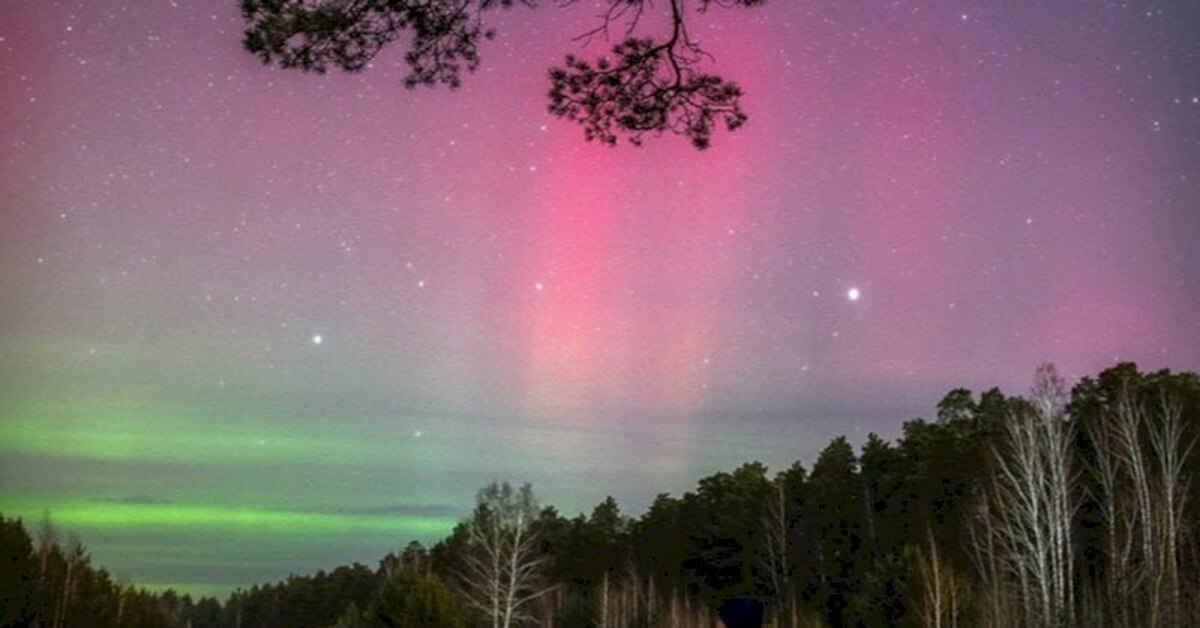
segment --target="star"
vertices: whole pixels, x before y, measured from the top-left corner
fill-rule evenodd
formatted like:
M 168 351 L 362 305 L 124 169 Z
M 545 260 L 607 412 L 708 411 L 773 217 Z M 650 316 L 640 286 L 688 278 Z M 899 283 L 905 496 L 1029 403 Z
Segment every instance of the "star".
M 856 301 L 860 299 L 861 294 L 858 288 L 853 287 L 848 290 L 847 294 L 847 298 L 851 301 Z
M 313 345 L 319 345 L 323 344 L 324 339 L 322 334 L 317 333 L 312 336 L 311 341 Z

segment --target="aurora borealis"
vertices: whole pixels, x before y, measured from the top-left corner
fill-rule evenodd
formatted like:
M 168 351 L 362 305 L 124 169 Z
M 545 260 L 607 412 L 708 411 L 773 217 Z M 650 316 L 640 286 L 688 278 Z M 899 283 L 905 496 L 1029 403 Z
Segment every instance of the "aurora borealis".
M 774 0 L 754 10 L 713 9 L 690 26 L 716 60 L 713 70 L 742 84 L 749 124 L 735 133 L 718 132 L 704 153 L 675 136 L 612 149 L 584 142 L 580 129 L 545 113 L 546 69 L 580 46 L 571 38 L 593 26 L 597 2 L 504 12 L 479 68 L 458 91 L 402 88 L 398 51 L 386 51 L 365 73 L 316 76 L 262 66 L 240 47 L 242 21 L 234 0 L 16 0 L 5 4 L 0 29 L 0 510 L 36 523 L 43 511 L 83 539 L 97 562 L 138 583 L 222 595 L 235 587 L 378 557 L 412 539 L 436 540 L 470 509 L 475 490 L 494 478 L 531 481 L 544 501 L 572 514 L 613 494 L 627 511 L 640 512 L 659 491 L 683 492 L 701 475 L 755 458 L 775 468 L 813 457 L 835 434 L 891 436 L 956 386 L 1023 391 L 1037 363 L 1050 360 L 1072 380 L 1126 359 L 1150 369 L 1200 370 L 1200 4 L 1192 2 L 857 2 Z

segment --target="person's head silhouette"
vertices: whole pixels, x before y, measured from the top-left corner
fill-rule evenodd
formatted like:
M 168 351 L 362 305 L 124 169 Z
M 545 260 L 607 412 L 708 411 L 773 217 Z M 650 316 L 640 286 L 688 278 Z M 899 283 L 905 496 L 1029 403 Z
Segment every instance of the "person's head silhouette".
M 740 597 L 731 599 L 722 604 L 718 610 L 718 616 L 726 628 L 761 628 L 763 624 L 763 608 L 761 603 L 756 599 Z

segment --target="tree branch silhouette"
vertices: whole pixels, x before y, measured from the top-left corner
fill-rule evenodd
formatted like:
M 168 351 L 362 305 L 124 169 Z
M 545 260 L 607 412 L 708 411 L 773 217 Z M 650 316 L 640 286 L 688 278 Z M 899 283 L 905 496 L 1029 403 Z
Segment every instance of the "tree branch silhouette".
M 705 149 L 710 145 L 712 133 L 718 121 L 723 121 L 728 130 L 736 130 L 748 120 L 740 105 L 742 90 L 737 84 L 714 75 L 701 72 L 696 68 L 704 59 L 711 58 L 687 32 L 682 0 L 670 0 L 672 32 L 669 38 L 660 44 L 652 38 L 627 37 L 613 48 L 615 61 L 603 57 L 592 63 L 568 54 L 564 66 L 550 70 L 551 83 L 549 111 L 553 114 L 582 124 L 587 139 L 615 145 L 619 134 L 626 134 L 631 143 L 638 145 L 645 134 L 669 132 L 687 136 L 696 148 Z M 614 14 L 618 18 L 632 7 L 637 8 L 630 29 L 635 26 L 648 0 L 611 0 L 610 9 L 597 33 L 606 34 L 616 6 L 623 7 Z M 762 0 L 729 0 L 728 6 L 761 4 Z M 700 10 L 704 12 L 713 0 L 701 0 Z
M 586 139 L 613 145 L 624 135 L 631 144 L 640 145 L 645 134 L 660 135 L 667 132 L 686 136 L 698 150 L 707 148 L 718 123 L 733 131 L 748 120 L 740 105 L 742 89 L 734 82 L 700 71 L 699 64 L 713 58 L 687 33 L 685 0 L 670 0 L 671 34 L 664 42 L 633 35 L 653 0 L 608 0 L 597 27 L 574 38 L 585 45 L 597 36 L 607 40 L 611 25 L 624 21 L 624 39 L 612 49 L 616 59 L 601 58 L 592 63 L 567 54 L 564 67 L 550 69 L 549 112 L 582 125 Z M 495 31 L 484 24 L 489 11 L 517 6 L 536 7 L 536 0 L 241 0 L 241 12 L 247 24 L 242 44 L 265 63 L 322 74 L 332 67 L 351 72 L 364 70 L 381 50 L 411 30 L 411 44 L 404 56 L 409 72 L 403 79 L 406 87 L 446 85 L 454 89 L 461 84 L 463 72 L 471 73 L 480 66 L 479 41 L 495 38 Z M 760 6 L 766 0 L 696 0 L 697 13 L 704 13 L 712 6 L 727 8 Z M 560 6 L 572 5 L 578 0 L 561 0 Z
M 381 49 L 399 38 L 406 31 L 412 31 L 411 47 L 404 58 L 410 73 L 403 79 L 406 86 L 445 84 L 452 88 L 460 86 L 463 69 L 474 71 L 480 63 L 478 48 L 481 39 L 494 39 L 495 31 L 485 27 L 483 17 L 486 11 L 520 5 L 535 7 L 535 0 L 242 0 L 241 12 L 248 25 L 242 44 L 265 63 L 322 74 L 332 65 L 353 73 L 364 69 Z

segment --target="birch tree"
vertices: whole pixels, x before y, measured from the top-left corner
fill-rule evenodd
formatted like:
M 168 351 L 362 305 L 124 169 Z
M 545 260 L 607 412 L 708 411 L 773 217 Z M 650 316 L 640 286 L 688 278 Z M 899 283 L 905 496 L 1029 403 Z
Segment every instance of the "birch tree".
M 1134 530 L 1136 511 L 1128 507 L 1126 473 L 1112 419 L 1108 416 L 1087 425 L 1086 432 L 1095 452 L 1089 470 L 1096 487 L 1095 491 L 1104 533 L 1104 551 L 1107 562 L 1103 578 L 1104 604 L 1109 625 L 1116 627 L 1128 626 L 1132 620 L 1129 607 L 1133 605 L 1132 590 L 1135 578 L 1133 571 Z
M 770 492 L 767 498 L 762 521 L 762 536 L 765 547 L 761 567 L 766 571 L 776 603 L 771 605 L 772 621 L 775 626 L 797 626 L 797 603 L 794 578 L 794 559 L 798 530 L 798 502 L 806 477 L 805 468 L 798 462 L 791 467 L 777 474 L 773 480 Z
M 772 612 L 774 625 L 779 626 L 781 614 L 786 617 L 786 611 L 790 604 L 789 600 L 791 589 L 788 566 L 788 558 L 789 554 L 788 541 L 789 536 L 787 498 L 785 487 L 785 477 L 781 474 L 775 478 L 772 493 L 768 500 L 763 522 L 764 538 L 766 549 L 766 567 L 776 601 Z
M 957 628 L 962 592 L 958 578 L 950 564 L 940 556 L 938 545 L 931 529 L 926 527 L 926 550 L 918 555 L 918 571 L 921 577 L 922 597 L 917 609 L 921 624 L 926 628 Z
M 1184 427 L 1182 405 L 1165 391 L 1160 390 L 1153 399 L 1142 399 L 1127 381 L 1122 389 L 1114 411 L 1099 428 L 1098 449 L 1101 443 L 1111 446 L 1108 451 L 1099 451 L 1098 460 L 1112 469 L 1113 481 L 1102 475 L 1102 502 L 1111 513 L 1106 512 L 1114 572 L 1109 575 L 1109 585 L 1119 592 L 1125 605 L 1144 607 L 1144 612 L 1136 621 L 1149 626 L 1175 626 L 1182 621 L 1184 588 L 1181 581 L 1183 540 L 1189 483 L 1186 464 L 1196 441 L 1187 437 Z M 1119 492 L 1116 485 L 1123 480 L 1129 491 Z
M 530 619 L 527 609 L 529 603 L 551 590 L 542 586 L 542 573 L 546 558 L 540 554 L 537 536 L 533 528 L 538 512 L 537 500 L 528 482 L 516 490 L 507 482 L 493 482 L 478 492 L 476 509 L 471 519 L 466 522 L 468 542 L 460 580 L 469 603 L 486 617 L 492 628 L 511 628 L 522 625 Z
M 1073 455 L 1073 431 L 1065 416 L 1066 399 L 1065 384 L 1052 365 L 1038 367 L 1028 409 L 1015 411 L 1005 426 L 1001 447 L 995 451 L 996 473 L 990 497 L 989 509 L 995 518 L 991 527 L 994 545 L 1007 577 L 1013 581 L 1021 607 L 1021 625 L 1057 627 L 1073 625 L 1075 604 L 1072 524 L 1075 514 Z
M 1196 441 L 1185 438 L 1181 403 L 1163 391 L 1159 396 L 1158 420 L 1151 424 L 1148 436 L 1156 464 L 1157 484 L 1155 498 L 1159 533 L 1158 544 L 1161 554 L 1157 567 L 1155 587 L 1163 592 L 1165 599 L 1163 604 L 1164 620 L 1167 625 L 1183 625 L 1181 576 L 1182 558 L 1182 535 L 1185 525 L 1184 516 L 1190 480 L 1185 473 L 1185 464 Z

